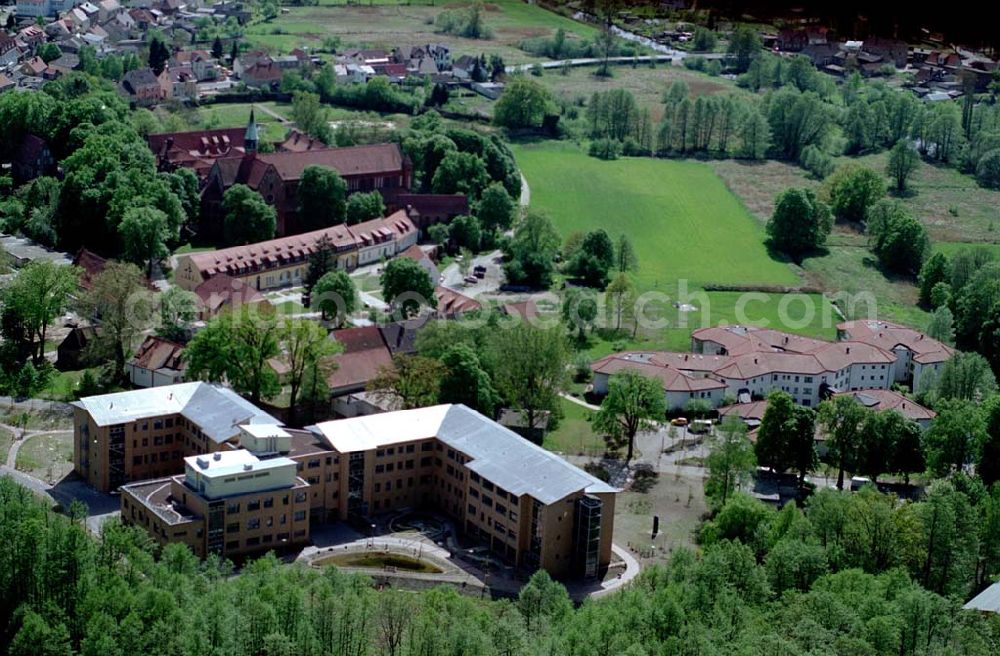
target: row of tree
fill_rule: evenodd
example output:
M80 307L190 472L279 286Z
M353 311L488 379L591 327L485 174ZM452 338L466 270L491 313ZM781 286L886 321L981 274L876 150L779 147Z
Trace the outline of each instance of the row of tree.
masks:
M703 533L702 554L681 547L663 564L647 568L624 590L574 609L563 587L539 571L513 601L478 600L446 587L415 593L388 588L379 592L365 576L284 564L272 555L250 563L235 576L231 565L213 556L201 563L180 543L156 550L143 530L106 522L99 541L86 534L81 509L73 508L69 518L55 514L6 477L0 483L0 629L10 656L126 654L194 654L288 656L473 653L491 656L650 654L795 653L868 653L907 656L940 653L986 656L998 650L997 619L960 610L960 603L924 588L962 589L970 551L955 546L975 533L984 549L996 544L996 503L988 495L970 512L954 487L943 485L922 506L897 504L873 491L854 496L833 492L817 494L805 515L790 505L779 514L742 497L734 498ZM929 535L920 531L934 521L948 530ZM926 576L917 565L922 555L929 563Z

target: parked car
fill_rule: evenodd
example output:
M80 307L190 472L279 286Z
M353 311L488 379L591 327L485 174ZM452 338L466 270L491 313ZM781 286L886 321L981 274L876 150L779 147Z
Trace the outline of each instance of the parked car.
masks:
M464 278L464 282L468 284L475 284L477 283L479 279L477 277L473 276L468 276Z
M474 272L474 276L478 279L484 279L485 277L485 271L476 271Z
M671 421L671 425L682 427L687 426L689 422L685 417L677 417Z

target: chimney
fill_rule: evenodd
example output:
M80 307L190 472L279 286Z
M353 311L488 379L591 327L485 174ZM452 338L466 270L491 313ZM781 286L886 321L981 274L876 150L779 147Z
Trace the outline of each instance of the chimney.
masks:
M213 455L213 459L216 461L220 461L221 459L221 452L215 452Z
M250 471L254 468L253 467L252 463L245 463L243 467L244 472L245 471Z

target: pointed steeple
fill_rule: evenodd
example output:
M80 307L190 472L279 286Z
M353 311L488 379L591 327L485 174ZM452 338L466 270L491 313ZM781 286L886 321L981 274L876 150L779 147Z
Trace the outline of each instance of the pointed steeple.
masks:
M253 107L251 107L251 111L245 134L245 142L244 147L246 153L256 152L259 144L259 133L258 126L255 120L255 112Z

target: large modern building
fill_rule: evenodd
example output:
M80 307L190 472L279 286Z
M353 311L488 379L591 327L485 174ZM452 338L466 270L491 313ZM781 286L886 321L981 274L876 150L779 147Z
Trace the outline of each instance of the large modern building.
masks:
M231 557L308 542L311 524L345 520L366 525L378 514L425 508L450 517L459 531L486 546L501 559L527 571L542 567L557 577L596 576L610 564L616 489L463 405L444 405L324 422L303 430L284 429L276 420L216 388L202 383L186 384L86 398L76 404L76 469L100 490L120 489L123 520L145 528L158 543L184 542L199 556L215 553ZM148 463L147 452L157 453L158 459Z
M74 403L74 470L93 487L104 492L113 492L122 484L180 473L184 457L228 450L238 439L241 425L267 424L274 425L281 423L227 388L202 382L191 382L83 398Z
M896 382L910 383L917 390L930 371L936 371L953 353L952 349L916 331L883 322L848 322L837 327L842 341L830 342L777 331L736 325L701 329L692 332L692 353L646 352L626 352L612 354L593 363L595 394L606 394L611 375L624 369L635 370L662 381L668 409L679 410L692 399L706 400L715 408L727 397L745 401L765 397L773 390L787 391L800 405L813 407L835 393L870 389L887 390Z

